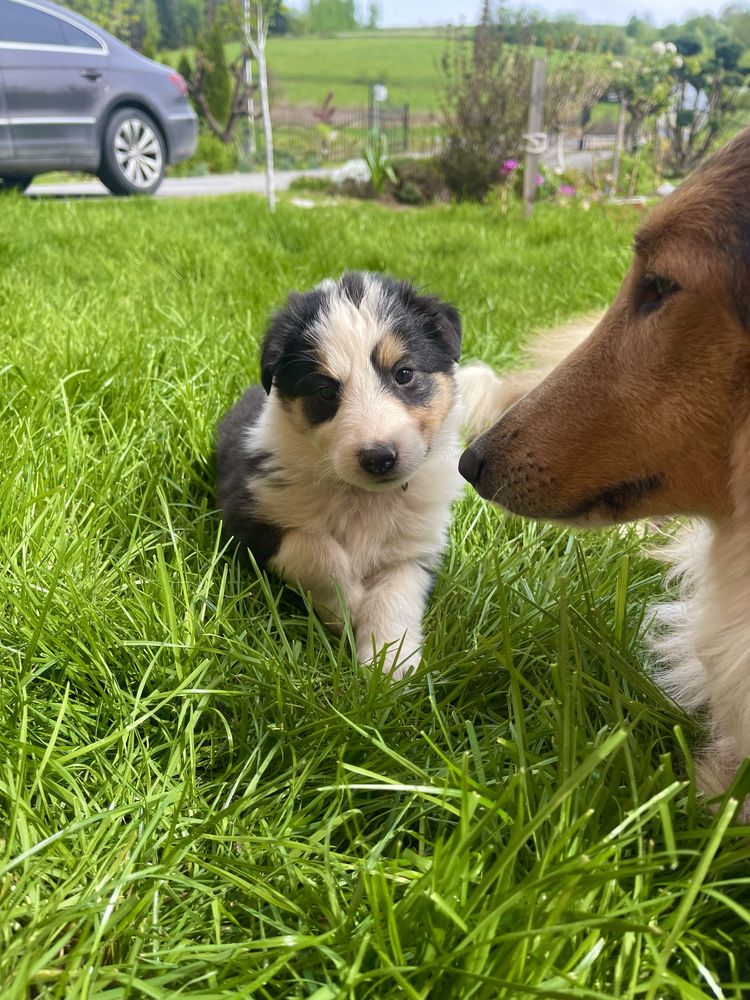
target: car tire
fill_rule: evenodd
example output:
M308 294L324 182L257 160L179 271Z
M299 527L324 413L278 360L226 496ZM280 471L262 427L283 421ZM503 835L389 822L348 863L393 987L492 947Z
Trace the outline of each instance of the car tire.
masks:
M154 120L139 108L127 107L115 112L108 121L104 132L99 177L114 195L153 194L159 186L163 178L166 159L166 146L161 130Z
M15 192L22 193L27 189L33 180L33 176L16 176L14 177L0 177L0 193L15 191Z

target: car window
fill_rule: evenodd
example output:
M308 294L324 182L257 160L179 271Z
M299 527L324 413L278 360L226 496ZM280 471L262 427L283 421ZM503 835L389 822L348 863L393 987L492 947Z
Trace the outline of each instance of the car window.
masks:
M0 0L0 41L34 44L44 44L61 45L65 44L62 28L63 22L39 10L20 4L13 3L8 0Z
M67 22L61 22L66 45L82 48L101 49L101 46L97 39Z
M0 42L25 44L81 47L101 49L101 45L90 35L69 23L36 8L6 0L0 0Z

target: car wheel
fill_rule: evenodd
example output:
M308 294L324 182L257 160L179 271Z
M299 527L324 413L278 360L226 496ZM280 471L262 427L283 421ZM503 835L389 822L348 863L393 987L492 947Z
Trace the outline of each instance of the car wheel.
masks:
M18 176L14 177L0 177L0 193L14 191L21 193L27 189L33 180L33 176Z
M110 118L105 129L99 175L104 184L116 195L151 194L157 189L163 177L165 165L165 144L159 127L150 116L137 108L122 108Z

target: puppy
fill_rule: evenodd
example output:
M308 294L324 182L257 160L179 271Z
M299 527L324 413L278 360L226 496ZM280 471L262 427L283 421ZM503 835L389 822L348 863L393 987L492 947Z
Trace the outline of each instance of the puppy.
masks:
M461 446L460 429L465 415L475 432L495 420L510 401L499 380L484 365L466 368L474 406L465 411L457 378L462 333L458 310L434 297L419 294L410 284L369 273L351 272L302 294L294 293L271 321L261 351L261 385L249 389L219 425L217 447L218 497L226 532L262 566L310 593L317 613L334 631L341 628L345 606L352 620L358 658L369 661L386 646L384 669L397 679L418 666L423 640L422 619L436 570L446 543L451 505L463 488L457 469Z

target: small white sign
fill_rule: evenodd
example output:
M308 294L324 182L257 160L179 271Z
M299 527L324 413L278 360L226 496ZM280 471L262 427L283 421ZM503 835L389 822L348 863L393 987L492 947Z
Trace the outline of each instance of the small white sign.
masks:
M388 89L385 85L379 84L373 85L373 97L376 102L383 103L387 101L388 97Z

